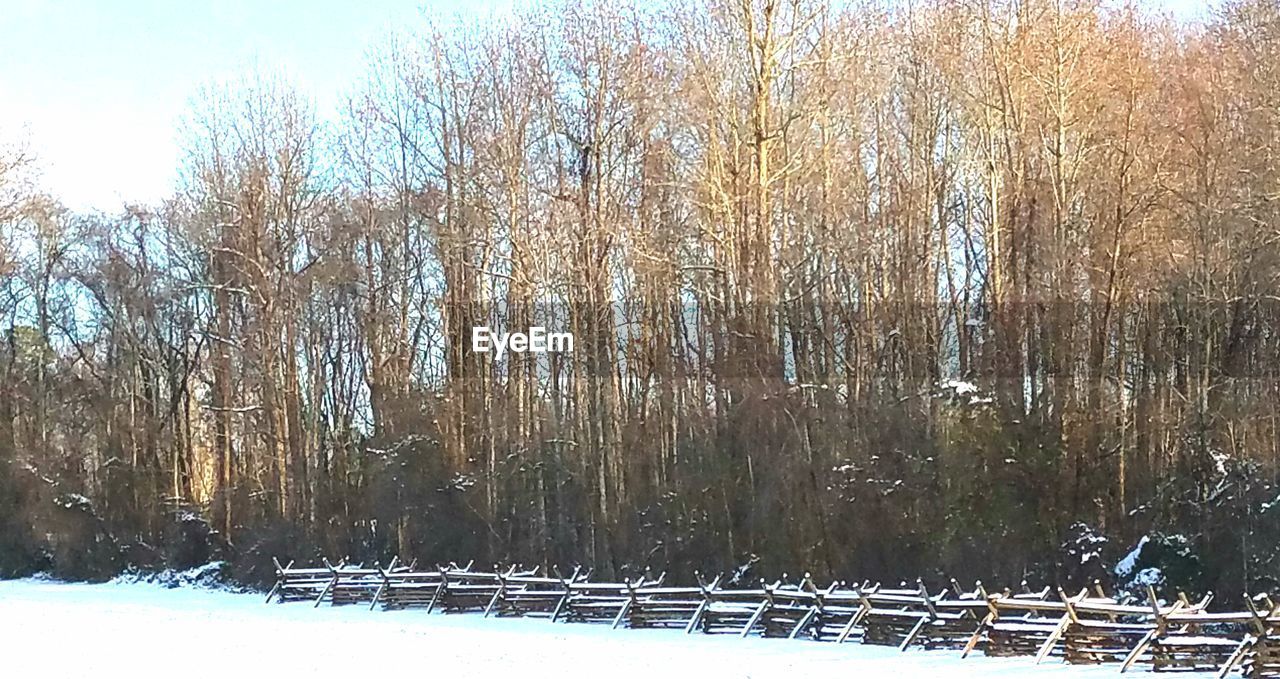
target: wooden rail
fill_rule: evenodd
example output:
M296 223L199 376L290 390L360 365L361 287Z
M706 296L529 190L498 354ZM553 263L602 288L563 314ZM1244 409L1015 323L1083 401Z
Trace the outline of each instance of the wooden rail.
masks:
M579 569L575 568L569 578L538 576L534 573L528 574L501 574L498 578L499 586L485 611L486 616L508 617L512 616L529 617L553 617L561 609L570 590L571 584L585 580L585 575L580 575Z
M567 577L511 566L481 572L453 563L422 571L393 559L386 567L323 563L323 567L302 568L273 559L277 580L266 601L361 604L386 610L416 608L447 613L475 612L494 617L544 617L553 621L607 623L614 627L683 629L687 633L725 633L842 643L857 642L909 649L959 649L963 658L978 650L989 656L1030 656L1038 663L1054 658L1073 664L1115 663L1121 673L1143 665L1154 671L1216 671L1221 679L1238 669L1246 679L1280 679L1280 602L1265 594L1247 599L1244 611L1208 612L1211 595L1193 603L1183 594L1166 603L1149 587L1144 602L1109 597L1097 584L1071 595L1051 589L989 592L981 583L966 591L952 580L949 587L930 591L922 580L889 589L878 584L833 582L822 588L807 574L798 581L760 581L758 587L730 588L717 576L709 581L698 573L696 586L664 585L665 575L599 583L577 568Z

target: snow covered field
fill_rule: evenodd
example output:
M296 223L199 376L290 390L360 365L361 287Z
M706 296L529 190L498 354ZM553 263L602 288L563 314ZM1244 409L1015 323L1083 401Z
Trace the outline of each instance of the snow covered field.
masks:
M603 625L555 624L539 619L485 619L477 615L427 615L417 611L381 612L352 607L314 609L308 604L263 605L261 596L195 589L168 589L152 584L65 584L36 580L0 581L0 645L6 677L140 677L240 679L246 677L357 677L424 676L523 679L599 676L654 679L672 677L928 677L932 679L1031 677L1088 679L1119 676L1116 667L1082 668L1052 664L1036 666L1028 659L992 659L976 656L962 661L954 652L906 652L860 645L717 636L691 636L669 630L612 630Z

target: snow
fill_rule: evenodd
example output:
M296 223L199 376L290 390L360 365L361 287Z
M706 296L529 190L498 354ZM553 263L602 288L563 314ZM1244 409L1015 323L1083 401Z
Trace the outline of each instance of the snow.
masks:
M994 398L980 395L978 387L973 383L961 380L950 379L940 385L945 395L951 395L958 400L962 400L964 396L968 396L968 406L985 405L994 403Z
M1239 645L1239 641L1220 637L1198 636L1170 636L1159 639L1159 644L1167 646L1210 646L1235 647Z
M734 571L728 582L736 585L745 581L754 565L759 562L759 557L753 553L745 563L739 565Z
M678 630L614 630L605 625L551 623L544 619L484 618L477 614L452 615L372 611L362 606L312 608L311 604L263 604L263 595L125 581L94 585L21 580L0 582L0 637L5 645L5 676L116 676L197 679L254 676L400 676L416 674L505 679L561 678L599 674L618 678L703 676L708 678L737 677L856 676L939 679L1036 677L1089 679L1115 676L1117 666L1071 667L1055 663L1036 666L1031 658L960 658L956 651L898 651L893 648L793 640L687 635Z
M65 493L53 499L54 503L61 507L68 509L76 508L85 510L89 510L92 506L90 500L84 496L76 493Z
M957 380L950 380L943 384L943 389L953 390L957 396L962 396L975 393L979 390L975 385L969 382Z
M1134 570L1143 548L1150 540L1149 536L1144 535L1133 549L1122 559L1117 564L1114 570L1115 574L1122 578L1127 578Z
M1231 459L1229 454L1220 452L1210 451L1210 455L1214 463L1217 474L1221 477L1225 477L1228 473L1226 463Z
M1135 586L1143 587L1150 586L1155 587L1164 584L1164 577L1160 569L1155 567L1151 567L1140 570L1131 582Z
M1093 561L1101 561L1101 551L1107 542L1107 538L1099 534L1092 528L1086 524L1077 522L1067 530L1075 536L1062 546L1070 553L1080 553L1080 564L1087 564Z
M188 570L180 571L168 570L157 573L145 573L127 572L118 576L112 580L112 584L150 583L168 588L185 587L203 587L218 586L226 566L224 562L218 561L208 563Z
M999 630L1014 632L1043 632L1060 624L1061 618L1053 618L1045 617L1040 623L1026 622L997 622L996 625Z

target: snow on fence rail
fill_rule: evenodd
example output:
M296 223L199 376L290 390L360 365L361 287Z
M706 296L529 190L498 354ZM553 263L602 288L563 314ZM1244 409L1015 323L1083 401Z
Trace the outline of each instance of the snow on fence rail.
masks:
M913 587L883 588L879 584L834 582L823 589L808 575L793 583L784 578L752 588L725 588L719 575L709 582L699 574L696 588L664 585L665 574L618 582L594 582L577 568L567 577L514 566L483 571L451 563L424 570L394 560L385 568L323 562L323 567L296 567L273 560L278 578L266 602L312 601L316 605L368 604L371 609L421 608L449 613L474 612L489 616L541 616L555 622L596 622L632 628L675 627L690 633L725 633L897 646L902 652L912 648L962 650L962 659L977 650L988 656L1035 656L1037 664L1053 656L1071 664L1116 663L1121 673L1141 664L1154 671L1215 670L1221 678L1238 669L1247 679L1280 678L1280 602L1265 594L1246 599L1246 611L1208 613L1211 595L1195 603L1180 593L1173 602L1162 602L1149 585L1145 602L1107 596L1098 583L1072 595L1060 589L989 591L980 583L967 592L953 580L950 587L932 594L921 580Z

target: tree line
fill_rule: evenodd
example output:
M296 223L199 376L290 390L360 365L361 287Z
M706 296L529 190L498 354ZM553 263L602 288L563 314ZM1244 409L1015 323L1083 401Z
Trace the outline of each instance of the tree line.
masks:
M372 45L367 71L336 112L321 112L283 76L257 73L202 89L183 124L180 181L171 199L107 214L76 214L42 192L19 145L0 156L0 573L50 570L77 578L225 557L252 581L274 554L589 565L601 573L737 569L874 579L915 575L1058 582L1092 576L1147 535L1181 561L1158 564L1171 585L1233 593L1276 585L1280 450L1276 309L1280 294L1280 2L1232 0L1201 23L1178 23L1142 3L1060 0L863 1L675 0L665 4L568 0L481 24L431 20ZM573 332L571 354L473 353L470 331L478 325Z

